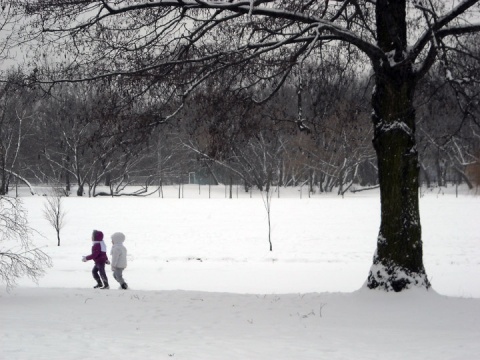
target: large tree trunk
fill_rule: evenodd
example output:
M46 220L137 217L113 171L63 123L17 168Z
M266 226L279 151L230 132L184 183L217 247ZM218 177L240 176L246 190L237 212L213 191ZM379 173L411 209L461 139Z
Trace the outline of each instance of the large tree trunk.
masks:
M377 155L381 203L381 221L377 244L377 248L367 282L368 288L379 288L389 291L393 290L397 292L413 286L428 288L430 287L424 268L418 193L419 166L415 135L415 112L413 106L413 99L416 83L411 64L403 58L406 46L405 1L397 1L377 0L378 45L392 58L374 64L376 87L372 97L374 136L373 142Z
M424 270L420 220L418 188L419 168L415 137L415 114L412 103L415 84L407 68L400 71L377 75L377 86L373 96L374 113L372 117L374 125L374 146L377 154L381 203L381 222L377 245L377 249L367 283L369 288L382 288L386 290L400 291L413 285L420 286L427 288L430 286Z

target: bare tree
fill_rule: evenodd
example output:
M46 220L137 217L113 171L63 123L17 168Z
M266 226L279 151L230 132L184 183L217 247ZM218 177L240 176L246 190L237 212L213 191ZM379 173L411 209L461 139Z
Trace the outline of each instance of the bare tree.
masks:
M63 205L63 197L67 195L65 190L59 187L52 187L50 194L47 195L45 204L44 205L44 216L51 226L55 229L57 237L57 246L60 246L61 240L60 236L60 232L63 227L65 223L65 216L66 214Z
M270 251L273 251L272 237L271 222L271 212L272 198L273 192L272 187L268 183L264 190L261 191L262 200L263 200L266 212L267 212L268 236L269 248Z
M20 175L21 171L20 163L23 148L27 139L32 135L31 129L34 124L34 118L32 113L35 106L35 95L30 91L17 83L21 79L22 73L12 71L7 73L8 78L6 82L0 89L0 194L4 195L8 193L12 178L14 177L29 185L29 183L24 176Z
M25 276L37 282L44 273L46 268L51 266L51 260L49 256L39 248L34 247L31 239L32 231L28 225L26 212L24 211L20 200L8 197L0 197L0 277L5 284L7 289L9 289L16 285L18 279Z
M480 31L477 15L479 0L462 0L449 7L446 2L433 0L428 2L400 0L348 1L242 0L220 1L216 0L96 1L41 0L37 1L10 0L10 4L23 6L26 16L33 16L34 22L25 26L24 33L45 41L31 55L44 54L65 44L68 53L62 77L51 78L50 74L36 73L35 80L41 83L110 77L133 78L132 90L139 95L146 94L154 85L162 89L162 96L150 99L157 101L158 117L155 123L167 121L179 113L189 95L209 77L230 68L233 81L229 90L235 93L248 92L258 104L268 100L270 96L260 98L258 89L269 89L272 95L282 86L289 74L307 58L321 66L322 55L338 43L347 58L364 66L367 61L371 64L375 86L371 100L373 108L373 142L377 157L381 198L381 221L375 254L367 283L367 287L399 291L415 286L426 288L431 287L424 268L418 196L419 165L416 144L415 92L418 83L439 59L444 63L446 77L455 81L457 73L448 60L453 51L463 52L466 35ZM471 58L477 69L479 61Z
M106 84L66 84L61 87L50 91L51 96L43 100L42 110L39 116L42 120L39 141L43 147L40 155L52 169L51 173L57 177L52 180L58 182L60 176L65 176L68 185L71 181L76 181L78 186L76 195L81 196L88 192L88 196L95 196L97 187L101 181L110 179L116 182L121 179L138 161L149 135L144 131L139 131L131 124L135 124L132 118L137 120L135 112L131 105L123 104L123 100L113 86Z
M33 246L31 238L32 231L28 224L26 214L19 199L4 196L0 196L0 278L8 290L15 286L19 278L26 276L36 281L44 274L45 268L51 266L51 259L42 250ZM2 184L0 192L4 194L7 190L10 176L22 177L13 171L19 152L23 138L23 128L22 123L26 116L22 106L15 106L22 101L21 90L16 85L11 72L6 75L6 81L2 85L0 91L1 104L0 108L0 155ZM18 19L15 7L6 5L2 3L0 9L0 60L5 67L4 62L10 58L9 49L11 45L10 41L13 36L16 23Z
M468 168L478 162L475 153L478 141L475 135L479 128L480 112L480 79L476 80L468 73L473 71L469 60L455 59L457 72L465 84L461 90L457 88L457 84L451 81L445 82L443 74L444 70L442 66L435 67L419 87L420 95L417 99L418 105L418 140L420 157L424 178L429 182L433 180L439 186L446 186L448 182L466 182L471 189L472 185L466 173ZM478 58L480 54L480 49L477 43L479 39L478 35L471 44L467 44L470 53Z

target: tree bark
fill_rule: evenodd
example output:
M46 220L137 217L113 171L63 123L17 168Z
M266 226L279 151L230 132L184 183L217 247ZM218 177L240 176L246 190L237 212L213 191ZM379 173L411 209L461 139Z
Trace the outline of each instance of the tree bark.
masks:
M404 59L406 44L405 1L393 1L379 0L377 4L378 44L390 57L374 65L376 86L372 96L374 136L373 143L377 156L381 203L381 221L377 244L377 248L367 282L369 288L379 288L389 291L399 292L413 285L419 287L429 288L430 284L427 278L423 263L423 254L419 208L419 166L415 135L415 111L413 105L413 100L416 84L416 79L410 62Z
M398 292L412 285L430 287L424 268L419 207L419 167L415 136L415 112L413 106L413 95L415 88L415 82L408 66L399 70L382 71L376 77L376 90L373 95L372 102L374 110L372 118L374 129L374 138L373 142L377 155L381 203L381 223L377 243L377 249L367 283L369 288L381 288Z

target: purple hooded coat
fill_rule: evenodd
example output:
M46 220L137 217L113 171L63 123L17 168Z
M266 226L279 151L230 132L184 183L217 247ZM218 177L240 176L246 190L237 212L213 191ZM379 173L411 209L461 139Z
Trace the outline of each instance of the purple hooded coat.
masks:
M96 229L93 233L92 238L93 244L92 248L92 252L90 255L86 256L86 260L93 260L96 264L100 263L104 263L104 264L108 261L107 250L106 245L103 240L103 233L100 231L96 231Z

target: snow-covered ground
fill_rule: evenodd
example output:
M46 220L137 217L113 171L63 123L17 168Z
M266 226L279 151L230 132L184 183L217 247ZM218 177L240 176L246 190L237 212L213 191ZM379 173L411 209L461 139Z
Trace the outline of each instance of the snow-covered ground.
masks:
M480 359L480 194L463 191L456 197L454 188L422 191L421 208L425 267L434 288L429 292L418 290L395 294L363 289L375 248L380 216L378 191L347 193L344 198L334 195L318 195L282 190L280 198L273 195L271 209L273 252L269 252L267 214L262 197L234 191L234 199L226 199L224 187L212 188L209 199L208 187L185 186L178 200L178 188L165 189L165 199L154 195L147 198L64 198L67 215L60 248L56 246L55 232L43 217L44 196L23 197L31 226L40 232L33 238L52 257L54 264L37 285L26 279L19 280L19 286L7 293L3 287L0 292L0 359L82 359L93 357L124 359L330 359L436 359ZM82 255L88 254L91 246L90 236L93 229L102 230L108 239L113 232L125 232L129 263L124 275L131 288L127 291L119 290L109 270L111 290L94 290L90 271L93 264L80 262Z

